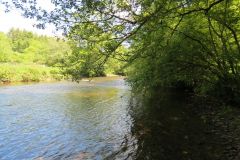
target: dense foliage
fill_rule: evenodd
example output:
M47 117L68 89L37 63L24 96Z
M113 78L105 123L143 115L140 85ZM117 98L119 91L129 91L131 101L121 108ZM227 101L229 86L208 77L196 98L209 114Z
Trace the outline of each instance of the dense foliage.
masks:
M81 79L83 77L88 77L105 76L106 74L123 75L124 71L123 66L124 66L124 62L118 60L114 57L105 58L103 55L105 49L109 49L111 43L104 41L100 41L110 35L105 34L94 37L89 37L93 40L86 41L79 36L88 34L91 36L91 33L96 32L94 33L100 32L100 29L93 25L89 25L79 26L77 25L72 28L70 33L68 35L69 42L72 50L71 54L67 55L64 59L63 64L63 70L66 75L70 75L72 79L77 80ZM125 48L124 47L117 49L121 52L125 52ZM99 41L98 45L94 41Z
M4 82L19 81L38 81L52 79L61 79L62 77L58 68L55 68L60 65L60 60L64 57L66 53L70 52L70 48L67 43L62 40L58 40L55 38L43 36L39 36L27 31L16 29L12 29L6 34L0 32L0 81Z
M123 74L122 67L122 63L121 63L114 59L108 59L110 60L103 65L97 64L94 62L102 56L97 53L97 48L87 47L80 43L73 37L69 36L67 41L51 37L43 36L39 36L27 31L16 29L12 29L6 34L0 33L0 81L6 82L15 81L37 81L55 79L62 79L63 77L75 80L79 80L83 77L104 76L108 74Z
M240 58L240 46L239 42L240 34L240 1L236 0L146 0L82 0L78 1L52 0L56 7L53 11L49 12L37 7L37 3L33 1L13 0L13 4L24 11L24 15L28 17L36 17L41 22L38 26L44 28L44 23L54 23L57 27L62 29L69 35L71 39L85 45L86 50L91 50L91 54L89 58L93 59L89 64L85 63L86 67L90 65L97 64L99 70L111 57L126 62L126 67L128 67L128 77L129 81L136 89L143 90L148 90L157 86L175 86L185 88L189 88L199 93L210 94L223 98L229 102L239 103L240 87L240 76L239 72ZM70 69L73 74L78 79L79 71L78 67L74 67ZM70 59L68 63L72 64L81 59L77 56L73 57L74 61ZM79 51L84 55L85 49ZM22 47L27 44L21 44Z

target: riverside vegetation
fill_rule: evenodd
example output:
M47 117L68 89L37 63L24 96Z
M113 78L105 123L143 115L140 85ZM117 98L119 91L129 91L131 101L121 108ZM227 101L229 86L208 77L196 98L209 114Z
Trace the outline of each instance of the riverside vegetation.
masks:
M78 69L77 72L82 77L104 76L107 74L123 74L121 70L120 65L117 61L112 60L105 64L101 71L97 71L97 68L90 68L91 61L87 60L86 56L91 56L87 51L81 50L77 50L75 44L69 40L51 37L37 35L28 31L17 29L11 29L7 34L3 33L0 33L0 82L4 83L15 82L28 82L49 81L65 79L72 79L70 69L72 70L73 68ZM67 65L72 58L77 58L81 59L81 65L75 66L71 66Z
M64 55L66 53L70 51L70 47L62 40L57 40L56 38L44 36L39 36L30 32L22 30L16 29L12 29L6 34L0 32L0 82L20 82L39 81L54 80L54 79L58 80L62 78L60 71L56 66L58 65L59 61Z

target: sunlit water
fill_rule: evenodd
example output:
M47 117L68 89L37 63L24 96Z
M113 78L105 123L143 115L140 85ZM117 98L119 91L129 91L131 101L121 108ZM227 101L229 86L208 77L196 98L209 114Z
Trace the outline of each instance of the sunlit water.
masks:
M194 159L212 159L216 157L212 145L208 143L212 137L206 137L203 133L204 128L203 124L195 115L188 113L184 107L186 102L178 96L174 95L161 96L149 103L140 103L130 95L130 88L125 84L124 79L97 79L92 82L87 82L73 83L69 82L47 83L25 85L5 86L0 86L0 160L9 160L36 159L40 160L65 159L74 159L78 160L91 159L95 160L108 159L157 159L161 160Z
M121 144L130 131L132 121L128 113L129 92L127 87L122 79L121 80L98 82L81 82L80 84L74 83L54 83L29 85L11 86L5 86L0 88L0 159L32 159L36 158L67 159L81 158L98 159L102 159L112 154L113 152L118 151Z

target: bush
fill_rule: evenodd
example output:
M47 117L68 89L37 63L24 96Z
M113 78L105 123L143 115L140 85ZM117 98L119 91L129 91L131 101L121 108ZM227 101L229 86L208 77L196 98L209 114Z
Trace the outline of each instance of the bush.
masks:
M28 65L20 64L16 63L16 64L11 63L7 63L3 64L0 64L0 82L35 82L51 80L60 80L63 78L60 74L58 70L58 69L52 67L48 67L41 65Z

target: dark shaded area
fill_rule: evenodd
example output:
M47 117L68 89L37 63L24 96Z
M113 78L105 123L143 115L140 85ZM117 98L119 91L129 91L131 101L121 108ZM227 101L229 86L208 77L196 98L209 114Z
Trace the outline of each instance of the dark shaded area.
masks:
M230 148L226 143L226 132L222 131L223 125L219 124L217 128L214 122L209 120L213 120L214 114L210 115L211 111L208 108L208 113L205 106L205 113L202 112L200 106L210 105L207 101L203 102L200 98L193 98L191 94L178 91L161 90L157 93L153 94L148 98L145 97L141 104L133 99L133 110L132 114L135 124L132 130L133 134L138 138L138 149L136 155L136 159L163 160L209 160L232 159L233 155L226 154L226 148Z

